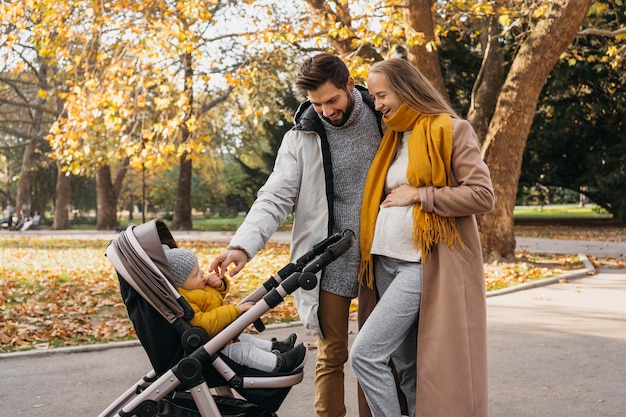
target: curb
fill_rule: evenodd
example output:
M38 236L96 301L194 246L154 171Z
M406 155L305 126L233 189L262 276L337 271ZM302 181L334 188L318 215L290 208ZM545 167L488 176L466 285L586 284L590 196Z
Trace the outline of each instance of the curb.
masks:
M592 263L589 260L586 255L579 253L577 255L586 267L549 278L542 279L497 290L487 292L486 297L496 296L510 293L552 284L560 282L563 280L571 280L595 274L596 270Z
M5 359L33 357L42 357L61 354L84 353L102 351L112 349L134 347L140 347L141 345L140 340L130 340L128 341L114 342L77 346L62 347L49 349L32 350L12 352L0 353L0 360ZM302 321L292 321L294 322L270 324L266 326L266 330L302 326Z

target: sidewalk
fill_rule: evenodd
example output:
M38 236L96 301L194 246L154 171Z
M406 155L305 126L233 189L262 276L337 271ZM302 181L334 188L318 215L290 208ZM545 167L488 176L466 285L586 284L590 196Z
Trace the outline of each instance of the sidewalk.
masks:
M583 253L588 256L596 256L600 257L607 256L626 260L626 242L581 241L577 240L557 240L541 238L522 238L518 237L516 249L537 253L557 253L572 254ZM46 230L33 230L20 234L16 232L0 231L0 235L19 236L60 237L70 239L80 239L91 240L95 239L106 240L115 238L119 233L112 231L78 230L64 230L60 231ZM228 243L235 232L174 231L173 231L171 232L176 241L208 241ZM281 243L290 243L290 232L276 232L270 240Z
M566 281L488 297L490 417L621 417L626 409L624 365L626 356L626 270L606 268L593 275L573 277ZM96 416L151 368L143 349L135 342L48 351L0 355L0 417L17 416L29 417L50 416L78 417ZM304 381L293 388L277 414L282 417L313 417L313 382L315 349L308 350ZM598 245L592 242L578 242L585 250L580 251L563 241L533 240L518 240L518 249L564 253L584 253L588 255L624 258L626 243ZM314 342L314 338L298 324L271 326L260 336L282 338L292 332L298 333L302 342ZM356 381L351 369L346 366L348 417L356 417ZM177 240L201 238L193 232L185 235L174 233ZM356 322L351 322L351 342L356 331ZM289 234L280 234L277 239L287 239ZM230 234L224 234L226 242Z

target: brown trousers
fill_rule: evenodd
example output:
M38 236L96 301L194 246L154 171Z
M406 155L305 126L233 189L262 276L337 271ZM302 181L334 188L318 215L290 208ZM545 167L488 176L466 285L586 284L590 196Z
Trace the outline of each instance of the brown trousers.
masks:
M325 338L318 337L318 345L317 360L315 370L315 409L317 417L342 417L346 416L344 380L344 366L348 358L348 318L351 299L320 290L320 301L318 313L321 329Z

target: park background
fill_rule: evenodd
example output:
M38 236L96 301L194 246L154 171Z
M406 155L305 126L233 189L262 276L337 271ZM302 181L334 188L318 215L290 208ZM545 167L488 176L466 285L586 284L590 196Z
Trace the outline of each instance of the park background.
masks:
M363 84L372 63L391 57L403 57L419 68L475 128L494 183L497 204L493 212L479 217L484 255L491 266L529 262L515 248L524 206L543 214L544 220L526 224L532 233L622 240L626 208L626 105L624 59L626 52L626 4L620 0L487 1L355 0L285 2L280 0L94 1L8 0L0 5L0 203L43 213L42 230L85 229L115 231L159 216L175 231L235 229L271 170L281 138L292 125L293 113L305 96L292 86L300 60L323 50L344 58L357 82ZM122 312L113 272L100 255L107 243L35 238L34 232L1 231L2 348L21 349L130 337L127 318L106 319L102 311ZM243 293L286 260L286 247L273 262L272 248L262 254L260 272L248 270L249 285L238 290ZM515 270L503 276L524 280L538 275ZM217 245L203 254L208 258L224 246ZM560 214L550 214L556 204Z
M475 128L492 175L496 196L496 209L479 218L484 253L487 259L513 259L515 248L513 213L516 205L589 201L622 223L626 219L624 105L625 4L620 0L485 1L361 0L283 2L274 0L94 1L55 2L47 0L9 1L0 4L0 92L0 192L5 204L44 213L44 224L55 230L69 229L92 216L97 230L116 230L128 222L119 213L140 211L140 221L157 216L171 219L172 230L192 230L196 212L208 217L230 217L247 210L271 169L276 150L303 95L292 86L300 59L325 50L345 58L357 82L363 83L372 63L393 56L404 57L420 69Z

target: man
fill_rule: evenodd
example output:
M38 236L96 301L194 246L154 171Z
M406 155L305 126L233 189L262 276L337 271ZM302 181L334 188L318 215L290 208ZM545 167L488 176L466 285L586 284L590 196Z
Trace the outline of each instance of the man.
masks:
M355 232L358 243L360 209L364 183L370 165L381 139L380 119L366 90L356 85L343 61L332 54L322 53L306 60L301 64L295 86L308 94L308 101L302 103L296 113L294 126L284 137L278 152L273 171L259 191L257 199L225 251L214 260L210 268L223 276L230 263L234 264L230 276L237 274L244 266L265 244L290 212L294 213L291 243L291 259L295 260L311 249L317 243L334 233L349 229ZM316 289L308 291L300 289L294 293L300 317L306 328L318 336L318 351L315 375L315 410L319 417L341 417L346 415L344 396L344 365L348 357L348 317L351 300L358 294L357 274L360 262L359 248L356 242L347 252L325 268Z

